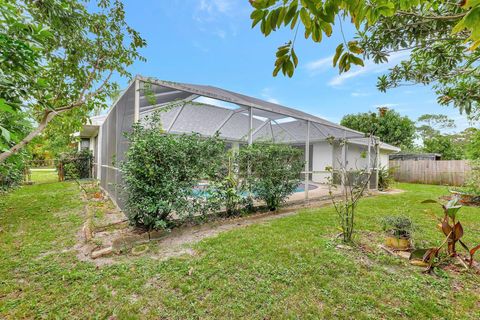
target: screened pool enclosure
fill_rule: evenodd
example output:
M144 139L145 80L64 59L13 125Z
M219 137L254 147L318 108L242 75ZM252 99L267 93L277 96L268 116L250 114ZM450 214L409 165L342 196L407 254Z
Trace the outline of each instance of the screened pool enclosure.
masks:
M131 132L134 122L143 121L156 110L162 110L161 119L163 129L170 134L188 134L193 132L205 136L211 136L217 133L225 140L230 148L237 148L260 141L288 144L303 149L305 156L305 169L302 175L303 184L302 198L308 201L310 194L310 185L324 184L331 173L326 171L326 167L375 170L379 167L381 148L388 150L388 145L375 143L362 132L355 131L304 112L234 92L211 86L171 82L137 76L113 105L100 128L97 141L97 175L103 188L117 204L122 209L123 203L121 191L122 177L118 164L124 160L129 144L123 133ZM376 188L378 177L373 173L370 188ZM348 143L338 143L344 140Z

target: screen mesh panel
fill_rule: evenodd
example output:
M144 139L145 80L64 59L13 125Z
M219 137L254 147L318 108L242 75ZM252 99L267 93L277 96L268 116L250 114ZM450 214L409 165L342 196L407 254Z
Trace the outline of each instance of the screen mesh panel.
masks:
M128 142L124 134L131 132L134 118L135 92L135 86L131 85L124 93L111 109L102 127L101 142L102 149L101 152L101 186L108 192L110 196L122 210L124 203L121 196L122 190L122 180L121 173L119 169L121 162L125 160L125 155L128 149Z
M245 145L251 132L253 142L272 141L276 143L285 143L301 148L305 153L305 142L310 141L309 153L308 179L316 183L324 183L327 173L322 172L328 166L339 168L343 156L339 141L344 138L351 139L363 139L364 134L300 111L230 91L210 86L177 83L139 77L140 81L139 100L139 121L146 125L154 112L161 109L160 118L162 128L172 134L183 134L198 133L204 136L211 136L218 131L221 138L236 144ZM135 105L135 84L133 82L111 109L101 128L98 143L100 147L99 158L101 165L99 169L101 186L105 189L120 208L124 207L122 192L122 174L118 168L125 159L129 144L124 134L131 132L134 121ZM364 159L357 159L359 155L369 148L358 146L351 146L347 151L347 166L360 168L367 165ZM253 113L252 126L251 131L249 108ZM309 135L307 140L307 121L310 121ZM332 145L326 139L333 138L336 142ZM372 185L376 185L376 174L372 178ZM152 84L145 85L145 80ZM221 101L216 104L212 100ZM228 106L220 103L227 102ZM312 175L311 171L317 171Z

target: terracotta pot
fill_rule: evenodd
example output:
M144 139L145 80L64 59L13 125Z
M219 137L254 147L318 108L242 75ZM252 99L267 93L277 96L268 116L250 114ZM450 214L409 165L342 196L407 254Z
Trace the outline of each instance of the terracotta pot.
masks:
M385 244L389 247L398 250L408 250L411 246L410 239L406 238L399 238L392 236L387 236L385 240Z

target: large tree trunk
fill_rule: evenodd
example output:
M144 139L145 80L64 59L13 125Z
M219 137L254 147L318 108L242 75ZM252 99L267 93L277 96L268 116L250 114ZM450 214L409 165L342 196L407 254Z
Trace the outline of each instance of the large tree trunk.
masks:
M53 119L56 114L55 112L51 111L46 111L44 115L37 128L30 133L23 139L14 146L11 149L0 154L0 163L4 162L7 158L14 154L29 143L44 130L48 123Z

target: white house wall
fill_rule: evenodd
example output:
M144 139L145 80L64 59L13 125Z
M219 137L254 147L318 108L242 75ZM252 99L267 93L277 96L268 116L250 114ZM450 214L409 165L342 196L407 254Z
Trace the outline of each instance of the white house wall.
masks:
M379 165L382 169L384 167L388 169L389 167L389 154L391 153L383 150L380 153L379 161Z
M312 171L325 171L326 167L340 168L343 162L342 155L342 147L338 144L331 144L325 141L321 142L316 142L312 144L313 151L312 164L311 162ZM347 144L347 153L346 157L347 161L347 170L358 170L367 168L368 158L368 146L353 144ZM382 149L379 156L379 166L388 168L390 151ZM316 183L327 183L327 178L331 175L328 173L314 173L312 176L312 181ZM375 168L375 148L372 146L370 160L372 169Z
M333 163L332 164L333 157L332 155L333 151L333 147L330 143L326 142L318 142L313 144L312 170L313 171L325 171L326 167L332 167ZM327 183L327 179L331 175L328 173L313 173L312 176L312 181L318 183Z
M347 170L360 170L366 168L367 168L368 159L367 154L368 147L361 146L352 144L348 144L347 147Z

